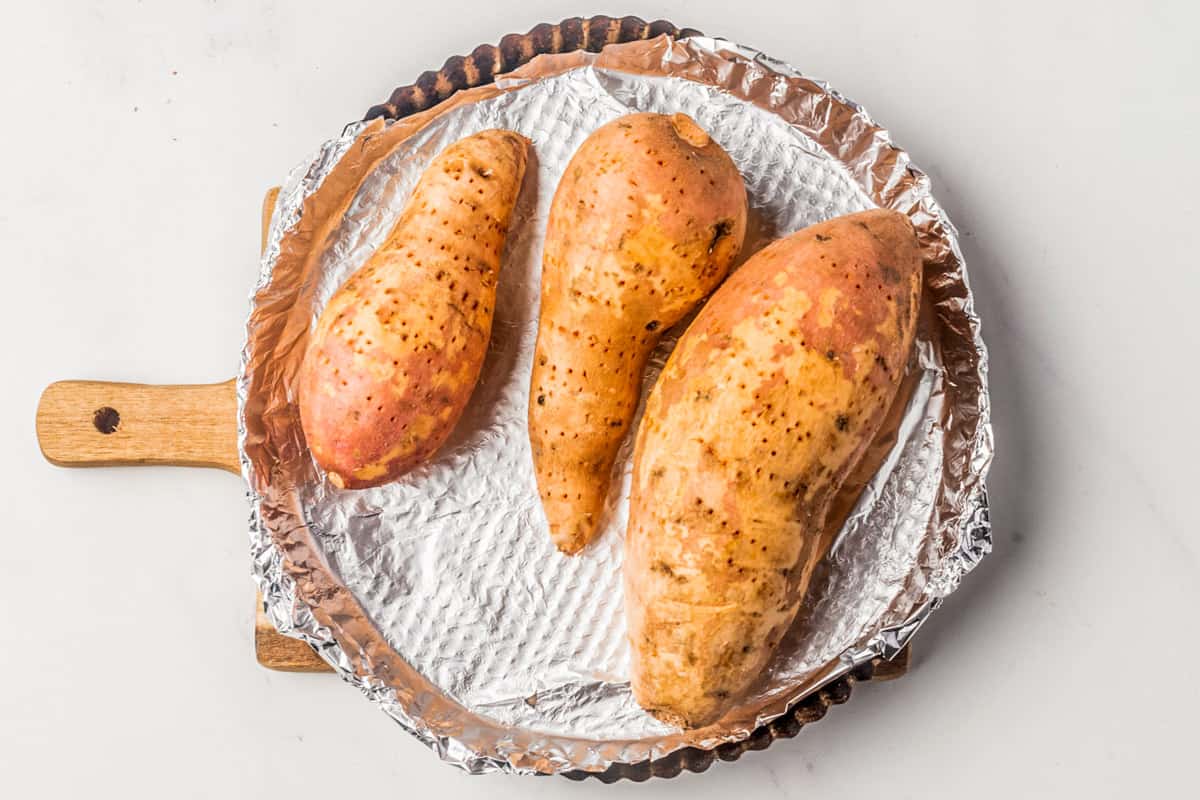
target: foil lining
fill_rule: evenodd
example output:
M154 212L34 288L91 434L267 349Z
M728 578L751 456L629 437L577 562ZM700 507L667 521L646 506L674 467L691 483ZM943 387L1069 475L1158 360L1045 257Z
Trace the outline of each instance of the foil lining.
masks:
M292 173L279 196L253 297L238 386L241 463L250 488L253 570L271 620L282 632L305 639L346 679L446 760L474 773L592 771L745 738L810 692L876 656L892 657L991 547L984 478L992 455L984 348L954 228L931 194L928 180L858 104L756 51L711 38L676 42L664 37L589 53L543 56L492 85L462 92L432 110L384 127L381 122L353 124ZM557 180L576 147L599 125L631 111L686 112L729 151L745 179L753 210L747 256L771 239L834 216L878 206L906 212L917 227L926 263L923 319L902 397L843 496L835 545L816 575L800 619L756 691L716 724L691 732L670 727L643 713L630 696L620 570L629 483L628 447L619 461L605 529L580 557L562 557L550 543L535 486L525 422L537 309L542 233ZM326 482L307 454L291 384L313 324L331 293L382 241L426 164L450 142L488 127L511 128L531 138L535 154L506 248L492 339L481 381L453 437L433 461L393 484L365 491L341 491ZM669 335L653 360L648 386L675 342Z

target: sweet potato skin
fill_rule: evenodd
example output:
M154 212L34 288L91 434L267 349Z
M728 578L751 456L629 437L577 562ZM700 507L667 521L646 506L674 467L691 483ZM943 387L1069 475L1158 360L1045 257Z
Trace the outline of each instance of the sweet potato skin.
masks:
M631 506L624 565L626 610L633 653L633 692L641 706L676 725L700 726L716 720L757 678L795 617L813 570L829 546L824 520L831 500L872 439L894 399L911 350L920 299L922 266L913 229L906 216L878 209L831 220L779 240L749 259L713 296L682 337L651 393L636 441Z
M476 384L490 337L501 257L510 218L522 184L529 142L510 131L486 130L450 145L430 163L386 241L335 293L319 318L296 381L301 421L312 456L336 486L358 489L387 483L430 456L441 446L458 420Z
M633 114L615 120L592 133L570 162L553 199L544 250L539 328L531 380L529 430L539 491L554 542L564 553L577 553L595 536L617 451L635 415L645 363L664 331L678 322L722 281L741 247L745 235L747 206L744 184L730 157L687 115Z

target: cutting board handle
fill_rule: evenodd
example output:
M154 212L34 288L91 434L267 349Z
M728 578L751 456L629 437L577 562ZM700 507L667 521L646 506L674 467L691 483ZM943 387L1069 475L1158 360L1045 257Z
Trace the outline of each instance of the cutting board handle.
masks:
M154 385L85 381L64 381L51 384L42 394L36 416L37 437L43 454L50 463L65 467L159 465L211 467L240 473L237 440L237 405L233 379L222 383L198 385Z
M84 381L62 381L47 386L39 402L36 421L37 436L44 457L53 464L68 467L148 465L196 466L217 468L240 474L236 426L237 404L233 379L222 383L199 385L154 385ZM267 191L261 210L261 247L265 249L271 216L279 193L278 186Z

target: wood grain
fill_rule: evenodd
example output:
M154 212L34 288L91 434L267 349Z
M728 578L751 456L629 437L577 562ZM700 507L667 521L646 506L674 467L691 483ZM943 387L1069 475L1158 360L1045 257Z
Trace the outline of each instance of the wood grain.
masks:
M236 401L233 379L222 383L198 385L154 385L84 381L64 381L51 384L42 394L36 414L36 433L44 458L57 465L68 467L143 465L169 465L217 468L240 474L237 444Z
M258 594L256 598L256 608L254 637L256 657L259 664L273 670L289 672L333 672L327 663L320 658L310 646L301 640L292 638L279 633L264 612L262 596Z

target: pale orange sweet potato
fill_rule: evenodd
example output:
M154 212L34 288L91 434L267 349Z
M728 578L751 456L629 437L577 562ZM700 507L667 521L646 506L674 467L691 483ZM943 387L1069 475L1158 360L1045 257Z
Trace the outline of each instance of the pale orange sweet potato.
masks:
M679 321L723 279L741 247L745 232L747 207L743 181L730 158L689 116L644 113L622 117L594 131L571 160L553 199L545 242L539 328L530 390L529 429L538 485L553 540L562 551L575 554L595 536L616 454L635 413L646 360L664 331Z
M905 215L878 209L831 220L778 241L749 259L713 296L682 337L650 395L636 441L631 506L624 565L626 610L633 653L633 691L640 705L664 719L687 726L707 725L725 711L757 678L796 616L813 569L830 545L824 521L831 500L876 433L895 395L910 353L919 306L922 265L913 228Z
M297 390L302 426L312 455L336 486L362 488L387 483L433 454L452 431L475 387L490 338L498 277L509 220L523 181L528 142L516 133L490 129L458 141L436 157L422 175L406 207L384 243L335 293L318 320L298 376Z

